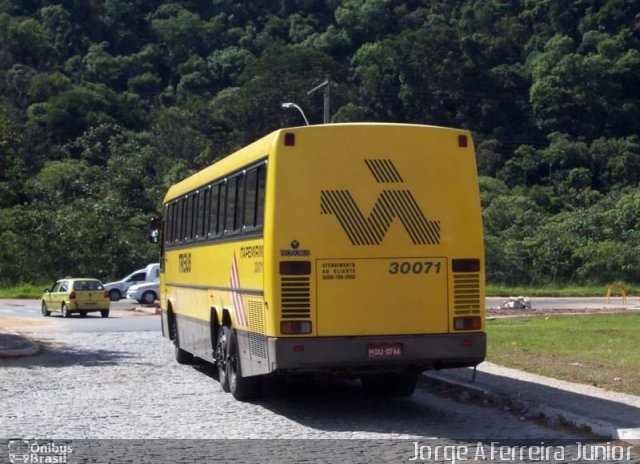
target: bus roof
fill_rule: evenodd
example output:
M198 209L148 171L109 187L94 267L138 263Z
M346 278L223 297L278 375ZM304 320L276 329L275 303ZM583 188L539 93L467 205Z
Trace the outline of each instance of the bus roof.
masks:
M466 130L430 125L371 122L361 122L357 123L344 123L289 127L274 131L256 141L221 159L170 187L165 196L164 201L166 203L192 191L199 187L233 172L245 166L268 156L272 151L274 145L279 140L281 133L293 131L328 130L335 128L362 127L383 126L404 127L418 127L467 132Z
M279 133L283 130L279 130L273 132L229 155L217 161L187 178L170 187L165 196L164 202L168 202L189 192L200 186L253 162L267 156L271 150L273 143L278 140Z

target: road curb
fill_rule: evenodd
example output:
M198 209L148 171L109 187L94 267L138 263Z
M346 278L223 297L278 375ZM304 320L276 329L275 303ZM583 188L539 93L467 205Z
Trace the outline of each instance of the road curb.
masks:
M425 372L422 377L427 383L437 387L446 387L463 394L457 399L463 401L474 398L492 406L508 411L519 416L524 420L528 419L543 420L549 426L569 426L579 431L591 433L601 438L621 440L636 446L640 437L640 428L621 428L609 422L589 417L559 408L541 404L536 404L521 397L492 391L469 383L447 378L436 372Z
M41 346L36 342L22 335L8 329L0 329L0 336L6 334L13 339L12 342L21 346L14 348L4 348L0 346L0 358L31 356L40 352Z

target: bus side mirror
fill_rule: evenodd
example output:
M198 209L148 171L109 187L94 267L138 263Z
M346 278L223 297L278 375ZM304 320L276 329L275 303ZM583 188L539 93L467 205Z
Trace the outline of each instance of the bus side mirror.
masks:
M162 219L160 218L155 218L155 217L151 219L150 223L151 231L148 236L148 238L149 242L157 244L159 241L160 232L159 231L161 227L162 223Z
M155 229L149 233L148 238L149 242L156 244L159 242L159 230Z

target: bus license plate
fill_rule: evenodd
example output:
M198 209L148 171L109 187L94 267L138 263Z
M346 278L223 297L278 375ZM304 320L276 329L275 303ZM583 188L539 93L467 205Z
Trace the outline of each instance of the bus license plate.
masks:
M385 343L386 344L371 344L367 345L367 353L369 358L389 358L398 357L402 355L403 345L399 343L393 343L389 344Z

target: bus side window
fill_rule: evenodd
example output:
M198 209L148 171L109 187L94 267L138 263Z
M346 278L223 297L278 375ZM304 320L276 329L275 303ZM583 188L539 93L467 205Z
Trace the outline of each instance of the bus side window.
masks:
M179 203L178 201L174 201L173 205L172 218L173 223L172 240L173 243L177 242L179 239L178 225L179 221L179 217L178 213L179 207Z
M246 175L245 191L244 212L244 216L243 225L245 229L252 230L255 228L256 208L256 198L257 176L257 169L250 169Z
M220 185L219 183L211 186L211 193L209 196L210 207L209 208L209 237L216 236L218 233L219 203Z
M256 209L255 228L262 228L264 220L265 197L266 185L266 170L267 164L258 167L257 192L256 205Z
M219 205L217 219L217 223L216 234L220 236L223 232L225 227L225 215L227 200L227 182L225 179L224 184L220 184L219 199Z
M242 230L243 208L244 197L245 183L245 175L244 173L237 176L237 185L235 203L234 225L233 229L235 234Z
M238 176L233 176L235 177L230 178L227 184L226 193L226 214L224 230L225 235L233 233L235 226L236 204L237 194L237 190Z
M203 196L201 216L202 216L202 226L200 234L201 234L202 238L206 238L208 231L208 222L210 217L209 212L211 191L210 187L203 191Z
M183 198L178 201L177 206L178 206L177 211L177 236L176 234L177 241L182 242L184 239L184 228L186 208L185 207L186 198Z
M205 220L205 204L208 191L207 189L202 189L197 195L197 201L195 211L195 218L194 222L195 228L195 233L194 235L196 240L202 239L204 236L204 232L203 232Z
M195 196L195 194L192 194L186 197L187 202L186 207L185 228L185 232L184 236L185 240L191 240L193 237L193 212L194 208L193 207Z
M164 235L165 243L171 243L172 236L171 235L172 220L171 217L173 206L172 204L166 204L164 207L164 216L165 220L164 224L166 229L166 231Z

